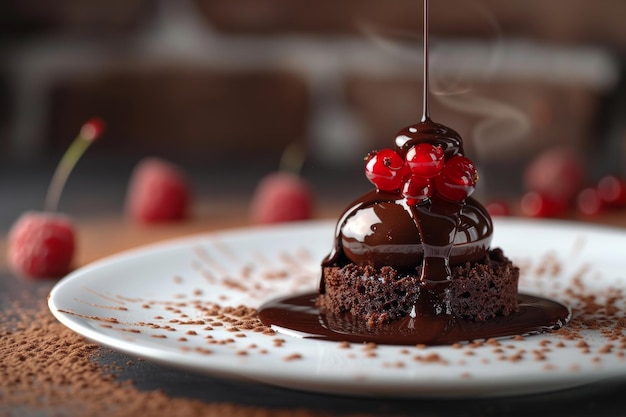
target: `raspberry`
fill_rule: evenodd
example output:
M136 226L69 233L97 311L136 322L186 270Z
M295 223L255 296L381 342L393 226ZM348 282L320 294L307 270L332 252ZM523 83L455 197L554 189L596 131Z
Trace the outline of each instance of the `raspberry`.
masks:
M378 190L392 192L400 189L404 179L410 172L403 158L395 151L387 148L370 153L366 159L365 172L367 179L376 186Z
M142 223L154 223L179 220L187 217L192 198L190 185L186 174L177 166L160 158L150 157L140 161L135 168L131 176L126 198L126 213L132 220Z
M444 198L454 201L462 201L471 195L475 189L476 184L478 180L478 174L475 166L472 161L465 157L460 155L456 155L446 162L444 167L440 174L435 179L437 190Z
M20 216L9 231L8 240L8 261L11 269L19 275L36 278L55 278L67 274L70 270L75 248L75 237L73 225L68 217L59 214L43 212L26 212Z
M270 174L261 179L256 188L251 202L250 213L252 221L257 224L265 224L310 219L312 216L314 198L310 186L301 176L287 172L279 171Z
M405 157L407 165L411 168L412 173L426 178L430 178L434 177L440 173L444 166L444 151L442 147L433 145L429 143L419 143L408 150Z

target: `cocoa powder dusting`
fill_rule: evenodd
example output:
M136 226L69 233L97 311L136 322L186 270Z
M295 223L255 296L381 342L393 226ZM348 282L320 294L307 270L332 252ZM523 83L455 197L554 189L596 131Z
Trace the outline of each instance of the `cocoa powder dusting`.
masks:
M224 403L207 404L199 400L170 397L161 390L145 391L137 389L132 381L118 381L114 373L118 368L102 366L95 361L101 350L99 346L88 341L56 321L42 302L38 310L29 310L15 303L6 310L12 311L12 317L0 322L0 411L0 415L18 415L22 411L62 416L75 415L122 417L147 415L154 416L260 416L285 416L304 417L330 415L303 410L280 410Z

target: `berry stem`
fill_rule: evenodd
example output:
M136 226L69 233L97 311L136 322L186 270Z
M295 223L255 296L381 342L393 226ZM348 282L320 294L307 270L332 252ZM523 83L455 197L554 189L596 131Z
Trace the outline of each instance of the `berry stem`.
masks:
M430 119L429 98L429 65L428 36L429 32L428 27L428 0L423 0L423 58L424 62L423 67L423 109L422 122L426 122Z
M102 120L95 118L86 122L82 127L78 135L64 154L55 171L48 189L44 206L45 211L56 212L62 191L69 175L80 158L85 151L101 134L104 126Z
M283 151L279 163L279 170L293 173L298 175L301 173L305 158L305 152L302 145L299 141L292 141Z

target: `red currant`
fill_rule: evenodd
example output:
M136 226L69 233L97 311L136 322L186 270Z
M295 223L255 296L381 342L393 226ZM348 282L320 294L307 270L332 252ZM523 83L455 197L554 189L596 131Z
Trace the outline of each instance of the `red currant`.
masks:
M579 212L585 215L596 215L602 212L604 208L604 205L598 191L594 188L589 187L584 189L579 192L576 198L576 205Z
M444 158L444 151L442 147L430 144L431 143L419 143L408 150L406 154L406 163L414 174L427 178L432 178L439 174L443 168L445 163Z
M511 209L508 203L504 201L490 201L485 207L490 216L511 216Z
M523 214L530 217L539 217L543 218L548 217L558 217L567 213L567 201L563 199L552 197L544 193L540 193L535 191L530 191L523 195L520 202L520 209Z
M585 172L584 165L575 153L568 148L554 147L543 152L531 161L524 170L523 183L525 190L532 191L536 191L553 198L564 199L571 202L582 187L583 189Z
M597 189L599 197L603 202L612 207L622 207L626 206L626 180L613 175L607 175L598 181Z
M371 182L381 191L396 191L400 189L403 180L409 172L402 157L395 151L387 148L370 153L366 159L365 172L367 178Z
M411 174L404 182L402 190L402 195L407 199L407 203L411 205L416 205L429 199L432 195L434 191L434 180L413 174Z
M471 160L461 155L456 155L446 162L440 174L435 179L437 190L443 197L450 200L459 202L470 196L474 192L476 184L478 180L478 174L475 166Z

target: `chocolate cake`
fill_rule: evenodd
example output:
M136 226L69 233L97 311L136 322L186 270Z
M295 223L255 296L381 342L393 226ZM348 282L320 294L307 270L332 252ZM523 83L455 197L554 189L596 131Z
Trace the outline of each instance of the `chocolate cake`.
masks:
M369 266L362 267L352 262L342 267L328 267L324 269L325 293L318 298L317 305L322 309L336 313L350 312L353 316L360 317L370 325L389 322L403 317L411 313L420 295L419 270L415 275L403 274L392 267L386 266L379 269ZM517 286L518 270L504 256L501 249L495 249L486 253L483 259L473 264L469 263L453 268L447 301L450 311L460 317L483 321L501 315L507 315L517 310Z
M518 285L519 271L499 248L490 248L493 228L491 218L483 206L470 196L478 179L475 167L463 154L462 139L451 129L427 120L402 130L396 137L395 148L372 153L367 158L366 175L378 188L356 200L344 213L337 224L334 248L322 264L322 276L316 304L321 312L336 314L350 313L352 320L361 320L372 326L381 325L409 316L435 316L444 315L477 321L485 321L498 316L506 316L518 310ZM425 185L411 189L411 181Z

